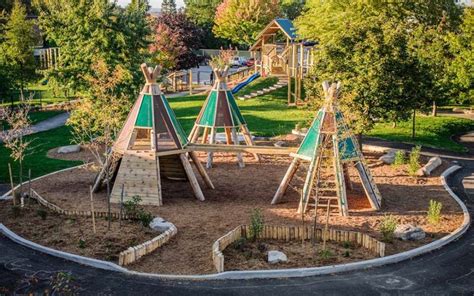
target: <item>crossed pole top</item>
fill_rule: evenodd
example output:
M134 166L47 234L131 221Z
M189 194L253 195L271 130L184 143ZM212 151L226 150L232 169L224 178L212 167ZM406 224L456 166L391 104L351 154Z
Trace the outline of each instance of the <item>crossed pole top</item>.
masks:
M226 79L228 74L229 68L229 66L227 65L222 68L220 67L213 68L213 71L215 75L215 80L221 82L225 82Z
M336 103L338 97L341 91L342 87L342 85L340 81L331 83L330 85L329 81L324 81L322 84L324 92L325 100L325 105L328 106L333 106L334 103Z
M161 68L159 65L155 66L155 68L149 67L148 68L146 63L142 63L140 67L145 77L146 83L148 85L157 84L156 82L160 72Z

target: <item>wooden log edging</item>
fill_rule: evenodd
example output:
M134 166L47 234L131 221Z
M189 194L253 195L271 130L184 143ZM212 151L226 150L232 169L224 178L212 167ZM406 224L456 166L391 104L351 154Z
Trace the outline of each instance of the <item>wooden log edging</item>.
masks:
M359 232L334 229L329 229L326 240L336 242L351 242L369 250L373 254L380 257L385 257L385 243L379 241L367 234ZM298 240L309 240L313 239L313 226L308 226L304 227L300 226L280 226L264 225L262 232L256 237L259 239L269 239L289 241ZM212 257L213 263L218 273L224 272L224 256L222 252L227 247L242 237L249 238L249 225L242 225L237 227L220 238L212 245ZM324 232L321 228L317 228L315 234L315 239L319 241L323 240Z
M170 228L158 236L137 246L131 247L124 251L119 254L119 265L122 266L128 265L135 262L144 256L154 251L163 245L167 242L174 236L177 234L177 229L175 225L172 225Z
M56 213L68 216L73 216L92 217L92 213L93 212L89 211L66 210L54 204L49 202L40 195L33 189L31 189L31 198L36 200L40 204L45 207ZM103 218L108 217L108 212L104 211L94 211L95 217ZM134 220L138 218L134 216L122 214L122 219L129 220ZM116 212L111 212L111 217L116 219L120 219L120 213Z

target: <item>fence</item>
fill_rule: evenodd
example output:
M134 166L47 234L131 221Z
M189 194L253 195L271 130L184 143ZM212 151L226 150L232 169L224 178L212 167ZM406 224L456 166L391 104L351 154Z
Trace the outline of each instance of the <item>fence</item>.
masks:
M385 244L366 234L359 232L331 229L325 234L323 230L318 228L315 233L315 239L319 241L323 240L324 236L328 241L343 242L352 242L369 250L375 255L382 257L385 256ZM310 226L305 227L299 226L277 226L265 225L262 232L257 238L263 239L286 240L284 241L297 240L306 240L313 239L313 228ZM224 256L222 252L228 246L242 237L249 238L249 226L245 225L241 225L236 228L217 240L212 247L212 260L217 272L224 272Z

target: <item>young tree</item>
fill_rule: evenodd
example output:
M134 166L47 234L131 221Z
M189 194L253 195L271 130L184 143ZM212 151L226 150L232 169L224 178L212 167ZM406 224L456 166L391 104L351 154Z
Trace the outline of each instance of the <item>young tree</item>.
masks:
M202 30L189 20L185 13L181 12L173 14L161 14L156 20L155 26L154 41L151 47L151 51L155 58L155 62L166 68L175 70L186 69L197 66L199 61L198 57L195 52L201 47Z
M15 109L10 109L4 108L0 113L4 120L9 125L9 129L3 134L3 140L5 147L9 149L11 159L18 163L19 172L18 173L18 180L20 185L19 189L20 196L23 196L22 184L23 182L23 163L24 159L27 154L31 141L25 139L25 136L30 133L30 125L29 114L30 108L29 99L27 99ZM16 205L16 196L13 196L13 201Z
M453 77L454 86L457 97L457 103L468 103L472 104L474 101L474 8L465 8L462 25L458 34L451 33L449 36L450 51L454 56L453 60L449 67L449 70Z
M20 88L20 98L24 100L23 92L27 83L35 79L36 75L36 64L33 53L34 47L38 40L33 27L33 23L27 19L26 9L19 1L15 1L11 13L5 26L4 39L2 44L0 56L1 63L6 69L7 78L11 81L14 87Z
M297 18L303 11L306 1L304 0L280 0L280 4L282 15L286 18L293 20Z
M272 20L280 14L280 10L279 1L275 0L224 0L217 8L215 17L213 31L216 36L231 40L231 41L244 46L248 46L254 43L259 32Z
M203 33L202 41L204 48L218 48L228 45L226 40L217 37L213 34L212 29L214 22L214 18L216 11L217 6L221 3L221 0L185 0L185 12L189 19L202 29Z
M164 14L172 14L177 12L177 9L175 0L163 0L161 7L161 13Z
M127 74L127 79L115 86L117 92L125 93L131 100L139 89L142 79L137 69L148 57L149 40L151 32L148 17L147 19L148 2L143 0L135 0L125 8L118 7L114 1L90 0L66 0L62 1L48 0L36 0L36 7L39 12L39 24L49 40L62 49L58 67L48 71L47 75L54 78L62 85L76 91L87 92L90 87L90 82L83 78L94 74L93 65L98 60L102 60L110 69L120 65Z

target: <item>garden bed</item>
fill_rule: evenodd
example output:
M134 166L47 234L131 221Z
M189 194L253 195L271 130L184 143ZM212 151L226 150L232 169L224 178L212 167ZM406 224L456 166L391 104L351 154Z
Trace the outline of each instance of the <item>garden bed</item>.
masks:
M248 224L250 214L254 208L261 208L267 224L295 226L301 225L301 215L296 213L299 195L290 188L280 204L272 206L270 202L292 158L284 156L264 156L261 163L255 162L251 155L245 155L246 167L242 169L238 168L235 157L215 153L214 166L209 172L216 189L210 190L202 186L206 199L203 203L196 200L188 183L168 180L163 180L163 207L146 206L147 210L174 223L178 229L178 234L158 250L128 267L137 271L173 274L198 274L215 272L211 257L211 246L219 237L241 224ZM350 217L331 216L329 222L330 228L364 232L380 240L379 225L386 214L393 215L398 223L412 223L422 227L427 233L427 237L421 241L411 242L396 241L387 244L385 254L389 255L421 246L443 236L457 228L462 222L462 211L441 185L439 174L449 166L445 163L430 177L413 178L407 175L405 166L394 167L377 163L378 154L366 154L372 172L384 199L382 211L378 212L370 211L370 205L363 195L363 189L359 183L355 182L354 190L348 194ZM74 169L33 182L33 188L46 199L66 209L89 210L90 206L88 189L94 178L96 173L83 169ZM441 222L436 225L429 224L426 215L430 199L443 203ZM105 189L95 195L95 205L97 210L106 210ZM318 221L319 226L323 223L324 213L320 211ZM350 169L351 178L355 181L356 170ZM362 259L355 255L346 260L352 261ZM314 265L312 263L291 265L291 267ZM22 235L24 229L12 229ZM307 222L311 219L312 213L306 215ZM201 160L205 161L205 154L200 153ZM113 204L112 211L118 211L118 207ZM43 243L33 237L34 242ZM122 234L116 233L118 239ZM118 226L116 220L113 225Z

